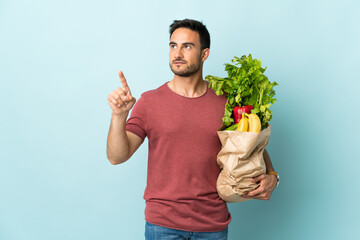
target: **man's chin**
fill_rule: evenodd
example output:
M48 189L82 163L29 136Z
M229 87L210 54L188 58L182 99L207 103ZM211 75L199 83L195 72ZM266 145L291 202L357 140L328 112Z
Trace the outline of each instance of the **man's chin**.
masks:
M176 69L172 66L170 66L171 70L174 74L178 76L182 76L186 75L186 71L182 70L178 70Z
M173 70L175 69L171 67L172 72L177 76L184 77L188 77L193 75L198 71L194 71L180 70Z
M195 73L189 72L183 72L177 71L173 71L173 73L177 76L184 77L188 77L194 74Z

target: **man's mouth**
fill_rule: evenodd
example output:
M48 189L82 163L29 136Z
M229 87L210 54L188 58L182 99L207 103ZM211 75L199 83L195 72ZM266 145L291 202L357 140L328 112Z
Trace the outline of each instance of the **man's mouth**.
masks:
M185 61L179 60L175 60L174 59L173 64L177 65L181 65L187 63Z

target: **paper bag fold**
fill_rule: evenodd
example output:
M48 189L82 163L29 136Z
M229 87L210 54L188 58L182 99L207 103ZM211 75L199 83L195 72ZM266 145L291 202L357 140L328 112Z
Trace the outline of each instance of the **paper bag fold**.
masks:
M231 131L218 131L218 135L222 145L221 149L217 156L217 163L220 167L221 171L217 180L217 191L222 199L228 202L240 202L248 200L240 196L257 188L258 184L251 181L251 177L256 177L266 172L266 168L263 156L263 152L269 141L271 130L270 125L259 133Z

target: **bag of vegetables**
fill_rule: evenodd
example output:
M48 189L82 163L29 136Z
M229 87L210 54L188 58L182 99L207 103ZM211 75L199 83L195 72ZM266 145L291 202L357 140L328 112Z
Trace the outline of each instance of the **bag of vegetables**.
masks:
M270 105L276 103L274 86L279 85L275 82L270 82L264 74L266 68L261 68L261 60L253 59L250 53L249 56L236 57L231 61L235 64L224 64L229 77L223 78L208 75L205 79L209 82L209 86L217 95L221 95L225 94L227 101L225 105L225 111L223 119L223 125L218 131L218 135L222 145L221 149L217 156L217 163L221 170L217 182L217 190L221 198L228 202L240 202L248 200L240 196L251 191L258 187L258 183L253 183L250 179L258 176L266 172L266 168L263 157L263 152L268 143L270 137L271 129L268 123L272 117L272 113L269 109Z

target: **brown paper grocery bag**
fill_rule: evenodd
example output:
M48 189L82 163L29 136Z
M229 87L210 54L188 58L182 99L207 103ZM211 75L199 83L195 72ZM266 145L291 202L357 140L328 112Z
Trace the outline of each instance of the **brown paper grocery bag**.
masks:
M220 196L224 201L231 202L240 202L248 200L240 196L257 188L259 184L251 182L251 178L256 177L266 172L266 168L263 156L263 152L269 141L271 130L270 125L266 128L259 133L232 131L218 131L218 135L222 144L222 148L217 156L217 163L220 167L221 171L217 180L217 190Z

